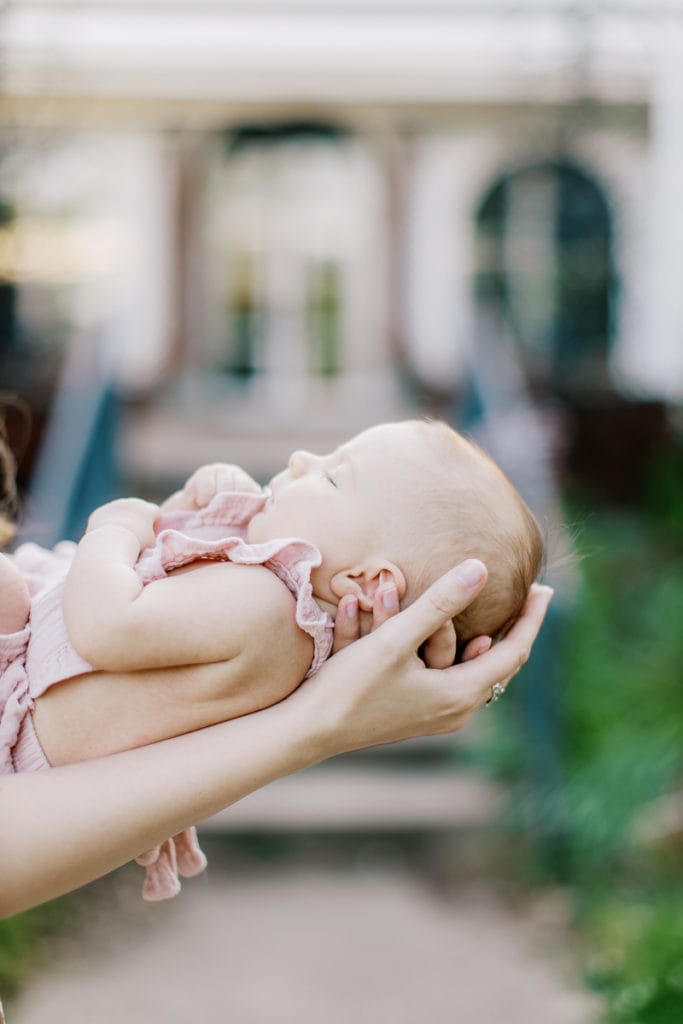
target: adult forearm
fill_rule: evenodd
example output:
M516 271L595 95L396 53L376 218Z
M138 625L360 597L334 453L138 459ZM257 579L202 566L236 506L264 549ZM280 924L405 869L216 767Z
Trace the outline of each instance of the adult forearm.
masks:
M0 822L4 823L0 848L0 916L8 916L76 888L116 868L175 833L229 805L268 782L313 763L319 757L312 735L306 735L300 716L291 715L284 704L265 711L147 747L88 762L29 774L7 776L0 778Z
M491 650L473 660L444 670L427 669L415 650L473 599L485 580L484 568L477 579L459 569L447 574L403 613L336 655L282 703L249 716L140 749L68 767L0 778L0 916L6 916L79 886L111 870L158 843L273 780L341 752L418 735L456 730L466 724L473 711L490 697L492 685L506 682L525 661L542 622L551 593L547 588L533 587L524 613L506 637Z

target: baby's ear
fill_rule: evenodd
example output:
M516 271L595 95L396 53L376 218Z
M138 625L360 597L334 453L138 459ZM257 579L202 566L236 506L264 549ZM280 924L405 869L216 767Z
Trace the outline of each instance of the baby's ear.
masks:
M381 587L388 586L393 583L396 588L400 601L406 593L406 581L402 570L394 563L385 560L372 559L348 569L342 570L333 577L330 583L331 589L337 598L350 594L354 595L358 599L360 610L371 612L377 590Z

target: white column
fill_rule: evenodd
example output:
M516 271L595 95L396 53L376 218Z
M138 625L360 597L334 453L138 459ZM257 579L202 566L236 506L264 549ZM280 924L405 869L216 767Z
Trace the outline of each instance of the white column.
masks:
M683 205L681 184L683 176L683 24L677 19L671 19L659 39L660 52L654 74L650 122L650 162L648 186L648 216L644 221L648 234L644 248L645 262L641 270L641 299L638 331L629 332L629 345L624 345L619 355L619 368L629 383L637 389L672 400L683 396Z
M471 232L471 226L459 204L458 162L453 153L454 140L428 140L418 149L407 221L407 278L406 315L408 351L415 370L426 383L439 388L452 387L460 376L462 360L459 344L466 333L463 329L464 312L468 305L471 286L468 260L464 251Z
M455 387L461 379L472 351L475 326L473 283L475 267L476 211L494 172L499 165L500 140L486 124L478 130L455 131L446 136L423 140L417 153L407 219L407 279L405 305L409 354L417 371L425 382L440 389Z
M172 319L174 307L172 299L175 234L174 215L174 166L163 138L152 133L118 140L116 151L117 188L111 187L109 199L125 233L125 258L117 276L117 292L109 321L113 369L120 386L131 393L157 384L167 365L173 329Z

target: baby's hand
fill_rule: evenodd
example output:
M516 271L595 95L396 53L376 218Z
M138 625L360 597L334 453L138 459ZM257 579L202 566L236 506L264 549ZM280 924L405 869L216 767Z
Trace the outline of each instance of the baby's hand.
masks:
M215 463L200 467L192 475L185 484L182 493L185 501L184 508L205 508L217 494L224 491L236 491L254 493L261 493L261 486L239 466L232 464Z
M96 509L89 518L86 532L90 533L104 526L119 526L129 530L137 537L141 550L154 545L156 540L154 529L154 522L160 510L156 504L136 498L121 498L108 503Z

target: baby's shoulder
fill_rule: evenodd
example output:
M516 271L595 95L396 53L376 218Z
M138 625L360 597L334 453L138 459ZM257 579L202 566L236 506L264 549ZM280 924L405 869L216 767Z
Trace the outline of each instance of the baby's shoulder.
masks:
M297 604L295 596L286 585L271 569L262 564L251 565L218 562L208 565L204 577L208 585L210 575L215 583L215 600L229 596L231 606L243 624L247 624L242 645L242 658L256 674L276 671L278 665L289 662L289 669L295 668L299 681L305 675L312 660L313 644L311 637L298 625L296 616Z
M208 605L218 609L228 610L234 617L252 625L263 637L295 629L301 633L296 623L296 598L285 583L268 566L261 564L245 564L219 560L207 560L195 563L174 572L173 576L187 574L191 579L191 588L202 601L204 608Z

